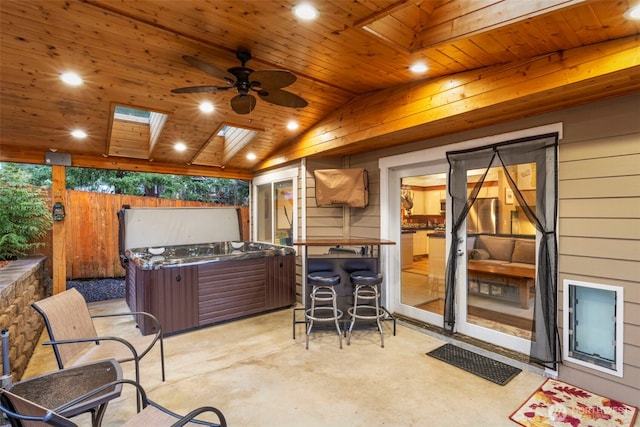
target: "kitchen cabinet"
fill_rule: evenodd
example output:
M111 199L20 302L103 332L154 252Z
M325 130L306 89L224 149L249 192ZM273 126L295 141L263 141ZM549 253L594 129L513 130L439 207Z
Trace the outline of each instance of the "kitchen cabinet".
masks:
M419 191L415 190L411 193L413 193L413 202L412 215L423 215L427 214L425 206L425 191Z
M410 232L402 233L401 240L401 263L402 269L411 268L413 261L413 237L415 233Z
M432 230L427 230L426 233L427 233L426 240L426 254L429 255L430 249L430 235L434 234L436 232Z
M441 215L441 209L440 211L441 205L440 203L441 199L441 191L437 190L426 191L426 215Z
M428 245L427 230L416 230L416 231L413 237L413 255L428 255Z
M443 279L445 277L446 253L446 240L444 235L434 235L429 236L429 248L430 252L429 257L429 276L439 279Z
M521 164L517 165L517 176L516 180L518 187L521 191L524 190L535 190L536 186L536 168L534 163L527 164Z

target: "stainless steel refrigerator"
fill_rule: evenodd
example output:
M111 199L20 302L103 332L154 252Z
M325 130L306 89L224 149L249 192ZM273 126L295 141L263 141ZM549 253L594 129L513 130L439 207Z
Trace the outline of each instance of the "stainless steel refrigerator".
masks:
M497 230L498 212L498 198L477 198L467 217L467 234L496 234Z

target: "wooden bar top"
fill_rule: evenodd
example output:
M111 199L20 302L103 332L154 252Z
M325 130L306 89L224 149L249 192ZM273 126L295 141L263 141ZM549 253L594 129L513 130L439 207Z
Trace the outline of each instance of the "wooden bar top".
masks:
M376 245L395 245L395 242L388 240L368 238L341 238L337 237L335 238L328 238L306 239L293 241L292 245L297 246L334 246L338 245L343 246Z

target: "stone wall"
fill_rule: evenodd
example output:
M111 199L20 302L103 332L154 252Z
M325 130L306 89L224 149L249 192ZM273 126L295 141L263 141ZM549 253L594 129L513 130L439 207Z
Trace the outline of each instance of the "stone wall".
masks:
M29 258L14 261L0 271L0 330L9 329L9 359L13 382L20 380L24 372L38 342L44 326L43 318L30 306L33 302L42 299L51 293L49 284L45 274L45 257L39 256L34 256Z

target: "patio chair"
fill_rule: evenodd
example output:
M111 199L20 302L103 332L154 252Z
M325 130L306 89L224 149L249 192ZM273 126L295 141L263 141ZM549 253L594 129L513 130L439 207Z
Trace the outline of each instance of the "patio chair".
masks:
M117 384L130 384L137 388L137 393L142 399L142 409L138 410L137 414L123 424L124 427L132 427L151 426L155 427L168 426L176 427L188 425L200 425L212 427L227 427L226 420L222 412L217 408L210 406L199 407L182 416L150 400L145 391L136 381L122 379L105 385L94 390L55 409L45 408L10 392L6 390L0 389L0 413L4 412L10 421L12 426L35 427L44 424L62 427L79 427L73 421L60 415L65 409L82 403L109 388L113 387ZM205 413L213 413L218 422L208 421L212 416L208 416L207 420L202 419Z
M120 362L134 361L135 367L135 382L140 382L139 362L158 342L160 347L161 369L162 381L165 381L164 349L162 328L157 318L149 313L141 312L132 312L97 315L91 316L84 297L76 289L72 288L63 292L33 303L32 307L42 315L50 338L44 345L52 345L57 362L60 369L71 366L108 359L114 359ZM127 316L133 315L149 316L157 325L157 334L144 336L139 335L123 338L111 336L99 337L92 318Z

